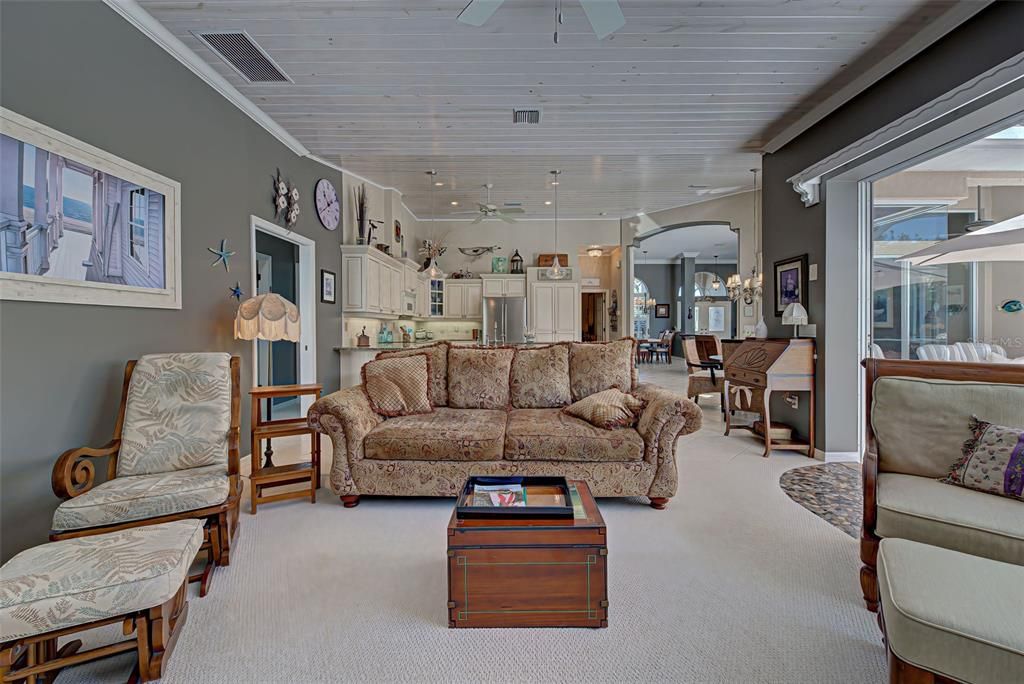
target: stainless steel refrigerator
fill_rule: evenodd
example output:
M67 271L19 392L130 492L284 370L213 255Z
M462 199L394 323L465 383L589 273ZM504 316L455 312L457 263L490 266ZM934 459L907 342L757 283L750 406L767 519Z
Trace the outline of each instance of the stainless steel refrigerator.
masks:
M484 299L483 316L483 342L488 345L503 344L520 344L525 342L526 318L526 297L488 297Z

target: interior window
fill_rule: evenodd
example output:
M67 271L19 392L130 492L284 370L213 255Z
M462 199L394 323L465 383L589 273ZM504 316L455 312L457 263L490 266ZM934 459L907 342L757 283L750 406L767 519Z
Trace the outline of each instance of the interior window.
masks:
M650 298L649 289L645 282L638 278L634 278L633 295L633 310L634 328L633 335L638 339L645 339L649 337L651 311L648 305L648 301Z

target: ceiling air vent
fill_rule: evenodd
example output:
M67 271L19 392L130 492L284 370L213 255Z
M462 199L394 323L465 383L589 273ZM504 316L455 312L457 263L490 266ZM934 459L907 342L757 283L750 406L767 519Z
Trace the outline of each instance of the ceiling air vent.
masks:
M269 56L264 49L257 45L245 31L223 31L215 32L192 33L203 42L246 80L253 83L286 83L292 81Z
M513 109L513 124L539 124L541 113L539 109Z
M509 208L522 208L522 201L505 201L502 206Z

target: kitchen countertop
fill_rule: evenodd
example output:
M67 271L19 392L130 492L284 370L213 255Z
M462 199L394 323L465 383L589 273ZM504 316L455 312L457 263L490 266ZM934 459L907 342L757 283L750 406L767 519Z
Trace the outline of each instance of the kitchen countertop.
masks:
M406 344L400 342L396 343L385 344L371 343L371 345L366 347L349 346L343 347L333 347L334 351L339 353L353 351L384 351L393 350L410 349L429 346L437 342L445 341L455 345L464 346L489 347L494 346L490 344L485 344L478 340L467 339L463 340L441 339L435 339L433 340L419 340ZM500 346L531 346L538 343L511 343L507 345L497 345Z

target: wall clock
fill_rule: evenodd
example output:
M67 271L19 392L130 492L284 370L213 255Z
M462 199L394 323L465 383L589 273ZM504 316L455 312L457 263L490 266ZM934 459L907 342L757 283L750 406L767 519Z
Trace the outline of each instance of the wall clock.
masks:
M327 178L321 178L315 186L315 203L318 216L324 228L334 231L338 226L340 221L340 202L335 187Z

